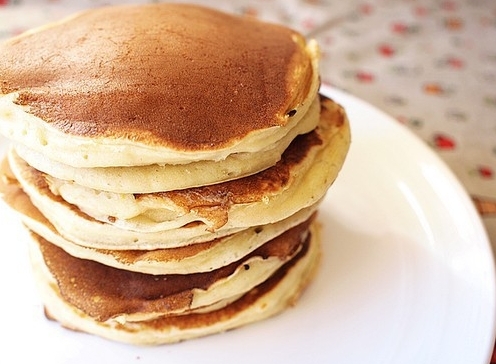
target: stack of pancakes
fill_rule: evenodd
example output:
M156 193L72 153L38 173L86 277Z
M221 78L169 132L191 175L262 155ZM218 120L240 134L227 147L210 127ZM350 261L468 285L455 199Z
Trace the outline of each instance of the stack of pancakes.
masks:
M310 279L320 256L316 209L342 166L350 143L349 128L343 108L319 94L318 47L291 29L192 5L155 4L150 5L107 7L87 11L11 39L0 46L0 132L12 140L12 147L2 165L2 197L19 215L29 231L32 266L48 316L67 327L138 345L169 343L223 331L274 315L293 303Z

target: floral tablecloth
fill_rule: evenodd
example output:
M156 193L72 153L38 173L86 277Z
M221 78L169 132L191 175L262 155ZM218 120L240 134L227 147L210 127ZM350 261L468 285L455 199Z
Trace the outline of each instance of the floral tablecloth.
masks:
M205 0L195 2L288 25L319 41L322 49L321 75L323 83L345 90L373 104L404 124L434 150L448 164L472 197L482 217L493 245L496 248L496 0L365 0L355 1L327 0L243 0L239 1ZM74 1L60 0L0 0L0 40L15 35L24 30L59 18L80 9L105 5L119 1L87 0Z

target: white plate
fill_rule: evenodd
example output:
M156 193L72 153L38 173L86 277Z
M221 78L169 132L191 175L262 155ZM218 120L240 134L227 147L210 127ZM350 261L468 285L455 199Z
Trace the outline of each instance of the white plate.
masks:
M26 252L25 235L16 218L1 204L3 257L0 267L2 290L0 305L2 332L7 336L2 339L0 356L9 362L92 363L325 363L475 364L488 362L495 336L495 271L489 243L479 218L464 190L443 163L420 141L395 121L364 102L337 90L325 88L324 92L345 106L351 121L353 142L346 164L322 205L320 217L324 224L324 254L320 272L297 305L277 317L223 334L163 347L134 347L63 329L44 318L41 305L32 282Z

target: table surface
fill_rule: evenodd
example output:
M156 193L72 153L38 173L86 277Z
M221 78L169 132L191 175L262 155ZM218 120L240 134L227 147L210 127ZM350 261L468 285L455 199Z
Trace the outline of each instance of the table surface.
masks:
M472 198L486 227L493 249L496 244L496 2L492 0L373 0L365 1L315 0L265 0L218 1L205 0L195 2L233 12L287 25L318 41L322 50L321 75L323 83L346 91L378 107L405 125L439 155L456 175ZM54 0L0 0L0 40L8 38L28 29L62 17L80 9L110 4L117 1L89 0L74 1ZM491 362L496 363L496 354Z

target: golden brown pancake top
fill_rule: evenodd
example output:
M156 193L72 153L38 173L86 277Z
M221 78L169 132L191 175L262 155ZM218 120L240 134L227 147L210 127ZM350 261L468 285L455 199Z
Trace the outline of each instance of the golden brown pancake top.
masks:
M114 316L122 314L160 312L165 314L174 310L188 308L193 298L192 288L207 289L210 285L234 272L240 265L244 264L244 269L249 269L249 265L243 263L250 257L259 256L264 258L277 257L284 259L293 255L298 249L302 241L303 233L308 230L311 218L285 232L257 249L239 261L210 272L198 273L183 275L154 275L128 271L110 267L94 261L76 258L68 254L63 250L33 233L33 236L39 243L46 265L56 280L63 297L69 302L97 320L104 321Z
M181 150L203 150L228 146L235 140L240 140L252 131L285 124L290 116L286 115L307 95L312 75L311 59L304 49L304 38L286 27L264 23L248 17L235 16L196 6L181 4L149 4L133 6L104 7L83 12L68 21L14 38L0 45L0 93L19 92L18 104L29 106L30 112L65 133L79 136L116 139L122 138L152 145L162 145Z

